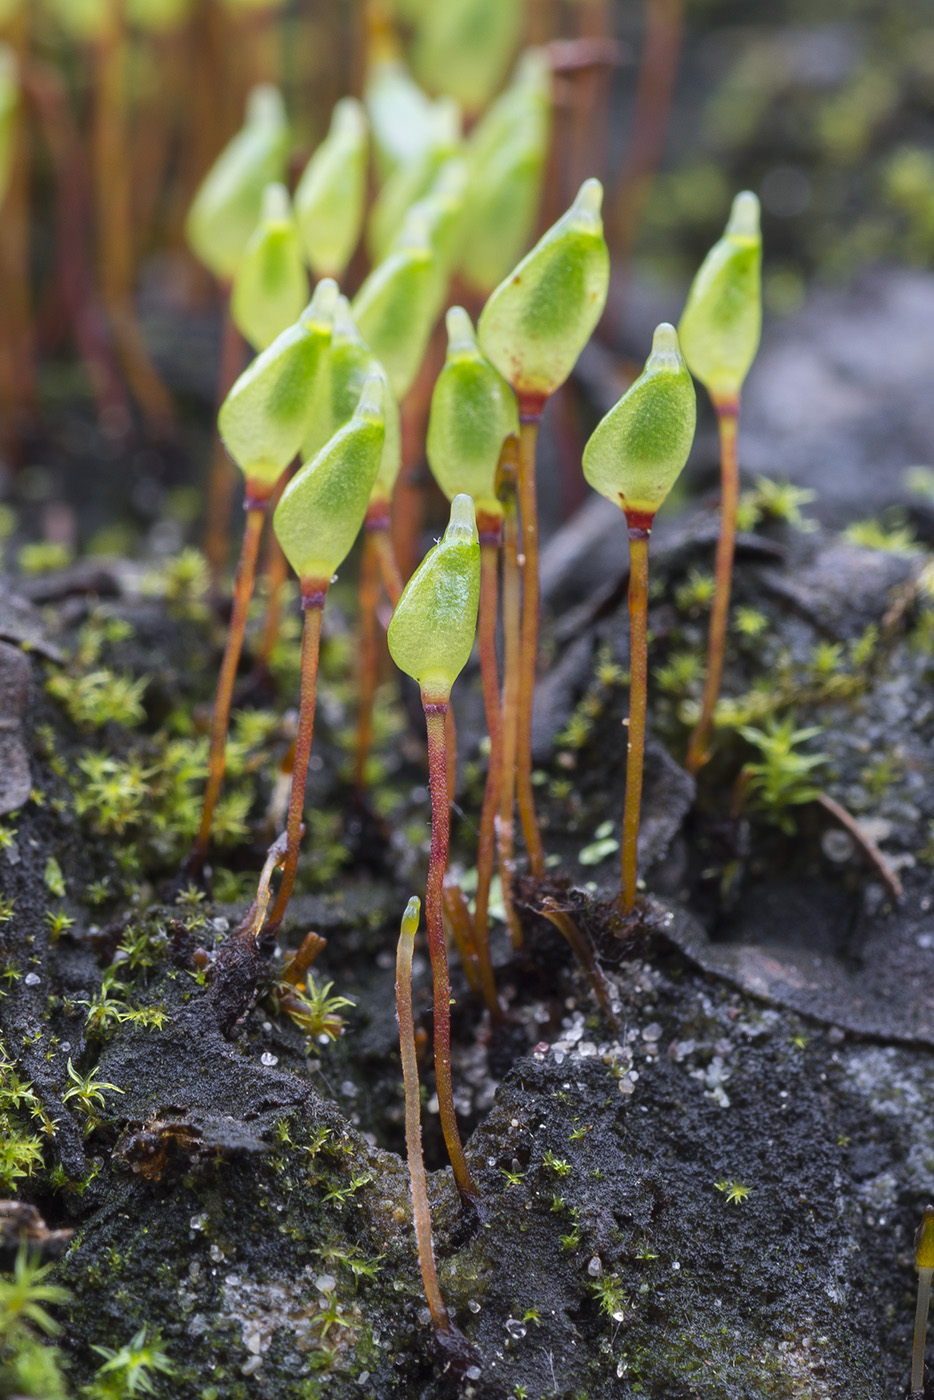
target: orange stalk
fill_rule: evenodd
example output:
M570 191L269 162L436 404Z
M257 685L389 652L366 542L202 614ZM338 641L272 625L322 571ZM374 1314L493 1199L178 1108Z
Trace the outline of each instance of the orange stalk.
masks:
M514 907L512 895L515 872L515 825L514 821L519 698L519 666L521 643L521 567L519 561L519 529L515 487L515 441L512 437L509 453L505 447L500 465L500 498L504 507L503 544L503 609L504 671L502 705L502 776L496 825L499 869L504 907L513 947L517 950L522 944L522 929Z
M516 760L516 786L518 807L531 873L539 879L545 874L544 853L536 816L531 778L532 768L532 715L537 662L540 595L539 570L538 520L535 472L535 452L543 402L520 395L520 432L518 490L521 515L522 551L524 558L518 704L518 726Z
M629 524L630 568L629 593L630 635L630 691L626 783L621 849L621 892L620 901L623 912L630 912L635 904L637 889L637 852L642 790L647 699L647 627L649 526Z
M739 398L714 399L720 436L721 482L720 532L717 546L715 568L715 589L709 628L707 666L700 716L690 739L685 767L694 775L706 761L716 703L719 697L724 666L736 531L736 522L739 494L739 476L737 450L737 437Z
M230 460L219 437L215 435L206 493L206 520L203 546L214 587L218 587L227 562L229 545L229 523L232 509L235 477ZM244 356L244 341L232 318L229 300L230 287L221 288L224 299L220 363L218 373L217 408L223 403L240 372Z
M481 968L485 1000L492 1016L498 1017L499 1009L489 952L489 896L495 860L496 824L503 781L503 728L496 648L496 634L498 607L498 571L502 524L498 517L483 517L478 520L481 557L481 585L478 630L482 685L490 746L487 775L479 827L477 859L477 885L474 917L477 955Z

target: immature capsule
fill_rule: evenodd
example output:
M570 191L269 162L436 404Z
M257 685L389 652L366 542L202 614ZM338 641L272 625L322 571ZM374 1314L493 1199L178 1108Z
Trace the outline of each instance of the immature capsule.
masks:
M427 193L441 166L456 153L460 144L460 113L455 103L445 98L434 105L427 146L419 155L397 166L387 178L375 200L369 219L367 242L373 264L387 256L412 206Z
M266 496L292 460L309 431L309 420L315 409L320 376L331 337L333 311L338 295L337 284L326 278L316 288L312 300L297 323L283 332L238 378L221 407L218 418L219 431L229 453L244 472L250 486Z
M367 377L355 413L348 423L339 429L313 460L305 464L285 488L273 518L274 530L285 555L302 582L303 591L316 586L325 591L332 577L349 552L363 523L370 494L378 473L384 441L383 403L385 388L379 376Z
M631 525L648 526L686 464L693 440L696 422L696 398L692 381L679 349L677 333L672 325L663 322L655 331L652 350L643 371L623 397L597 425L583 452L583 469L586 480L595 490L621 507Z
M480 583L480 550L473 503L468 495L459 494L452 502L449 524L440 542L429 551L407 584L390 620L387 637L391 657L399 668L418 682L425 701L446 703L455 680L471 655L476 629Z
M295 213L308 262L315 274L339 277L343 272L358 242L362 225L366 190L367 124L362 105L353 97L344 97L335 104L328 134L311 157L299 181L294 198Z
M519 0L447 0L442 4L429 4L423 11L418 24L413 53L414 67L421 80L432 89L454 96L470 113L482 110L500 86L516 48L523 19L523 7Z
M417 375L433 324L435 309L435 261L427 222L416 214L410 214L388 257L370 273L353 302L353 314L362 336L385 369L396 398L401 401Z
M273 183L264 190L260 219L245 248L234 278L231 294L231 313L235 324L247 340L258 350L267 348L279 334L297 320L308 299L308 283L298 231L293 217L288 191L284 185Z
M433 475L450 500L461 491L472 497L478 514L500 518L503 510L496 494L495 480L502 444L508 435L518 433L518 411L514 394L500 374L481 353L471 321L463 307L452 307L447 314L448 347L446 359L433 391L426 444L428 459Z
M758 198L746 190L736 196L723 237L711 248L693 281L678 330L682 351L691 373L704 384L714 401L736 398L755 357L761 336L761 263L762 249Z
M561 217L491 295L480 316L478 329L481 348L523 399L542 402L565 381L603 312L609 283L609 257L600 214L603 192L600 182L592 178L584 182L571 208Z
M254 88L249 95L244 125L220 154L197 191L186 221L186 234L193 251L218 279L226 281L233 277L243 252L260 216L263 192L268 184L282 180L285 174L289 143L289 130L282 96L274 86L266 84Z
M20 90L15 55L8 45L0 42L0 206L2 204L9 185L15 147L15 135L20 98Z

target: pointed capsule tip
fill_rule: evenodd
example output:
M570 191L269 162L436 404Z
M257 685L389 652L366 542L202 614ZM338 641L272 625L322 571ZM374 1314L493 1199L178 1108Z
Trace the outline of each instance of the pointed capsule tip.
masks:
M424 199L411 207L400 230L393 243L393 248L399 250L431 251L431 226L423 207L426 202Z
M600 221L604 190L601 183L596 177L590 177L583 182L572 206L575 215L587 221Z
M444 542L478 541L474 501L468 494L459 493L452 500L449 524L444 535Z
M760 204L757 196L751 191L745 190L735 196L726 230L728 235L750 238L758 238L760 234Z
M281 93L275 85L270 83L262 83L253 87L248 94L246 105L246 124L269 122L277 124L284 124L286 119L284 101Z
M462 306L451 306L447 312L445 321L448 338L448 353L453 354L476 351L477 347L476 334L470 316Z
M306 324L313 321L330 323L333 318L338 298L340 294L337 282L331 278L323 278L317 283L310 302L303 313L301 320Z
M359 400L355 412L355 416L374 414L378 416L382 416L384 405L384 386L382 378L377 374L368 374L364 381Z
M287 223L291 222L291 206L288 188L283 184L276 181L265 186L262 197L261 221L268 224Z
M671 323L663 322L656 327L653 337L652 353L679 353L680 348L676 329Z
M344 340L359 340L360 336L353 317L349 301L342 293L336 297L334 304L332 337L333 341Z
M337 100L332 113L331 130L340 131L355 135L362 135L366 128L366 117L361 103L354 97L348 96Z
M418 928L421 903L418 896L412 896L408 902L402 917L400 933L402 937L414 938Z

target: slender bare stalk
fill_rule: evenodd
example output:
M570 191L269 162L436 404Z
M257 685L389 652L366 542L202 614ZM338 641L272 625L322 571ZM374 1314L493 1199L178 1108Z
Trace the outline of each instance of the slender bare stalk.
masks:
M402 921L397 951L395 988L405 1095L405 1125L407 1150L413 1205L413 1214L419 1261L425 1292L435 1331L449 1332L450 1320L440 1291L434 1259L427 1185L422 1149L419 1084L412 1003L411 980L414 940L418 925L419 901L414 897L409 902Z
M265 934L267 941L275 940L289 902L296 879L303 822L305 792L314 724L322 617L325 599L330 580L306 580L302 579L302 604L304 615L301 660L301 683L299 716L292 773L286 831L287 835L286 853L281 880Z
M451 989L443 926L443 884L448 852L450 828L450 812L446 752L446 728L447 702L433 700L423 692L422 699L427 725L429 773L432 815L432 833L426 899L426 920L434 990L434 1065L442 1131L461 1198L474 1198L477 1194L464 1154L454 1108L451 1065L450 1009Z
M225 772L225 756L234 684L243 644L249 604L252 596L261 533L266 514L267 499L248 495L246 505L246 522L234 587L233 604L216 694L212 721L208 765L208 776L200 826L189 860L189 869L196 873L202 868L207 851L213 819Z
M554 898L546 896L540 907L540 913L561 932L586 971L597 999L615 1035L619 1035L619 1023L612 1006L611 990L597 961L592 943L584 934L569 912L560 906Z
M464 894L457 883L445 879L443 887L443 907L446 928L450 933L457 951L466 980L472 992L480 994L482 989L476 945L475 927Z
M270 530L268 537L262 577L266 588L266 610L259 647L256 652L255 665L260 672L268 670L269 661L279 636L281 619L282 592L289 576L289 566L274 530ZM297 457L290 467L280 475L269 498L268 511L271 518L286 486L291 479L300 461Z
M519 684L521 637L521 567L519 561L519 529L514 477L511 473L516 465L504 454L500 464L501 498L504 508L503 541L503 612L504 672L502 706L502 776L499 807L496 823L499 869L503 902L513 948L518 949L523 942L522 929L513 902L513 888L515 872L515 819L516 756L518 739Z
M371 533L367 531L364 537L358 587L359 622L358 691L357 727L355 755L355 788L362 793L366 786L365 772L373 735L373 709L379 674L379 657L377 611L380 595L380 580L379 561Z
M736 533L736 522L739 492L739 477L737 447L739 401L738 396L714 401L719 426L721 465L721 496L720 527L715 566L715 589L709 628L707 668L700 716L690 739L686 761L687 770L694 775L707 759L714 712L720 692L724 663Z
M620 902L623 912L629 912L634 906L637 890L637 853L641 806L647 699L647 627L649 526L629 523L630 566L629 593L630 633L630 690L626 782L621 851L621 891Z
M532 768L532 716L537 660L540 595L539 570L538 520L535 472L535 454L543 401L520 395L520 431L518 488L521 519L523 566L523 580L516 767L516 786L518 807L531 873L539 879L545 874L544 852L537 822L531 778Z
M499 555L503 525L498 517L483 516L478 519L481 559L481 585L478 630L482 685L490 746L487 775L479 827L477 858L477 885L474 917L476 948L482 976L484 996L491 1016L498 1018L499 1008L489 951L489 896L495 862L496 824L503 780L503 728L496 645L499 585L498 580Z
M924 1372L926 1335L932 1279L934 1272L933 1268L920 1268L918 1272L918 1288L914 1329L910 1393L910 1400L924 1396Z

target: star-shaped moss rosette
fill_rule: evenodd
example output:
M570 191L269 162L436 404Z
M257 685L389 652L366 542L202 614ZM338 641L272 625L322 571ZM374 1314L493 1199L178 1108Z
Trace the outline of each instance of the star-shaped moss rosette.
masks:
M450 800L445 749L445 722L452 685L470 656L476 631L480 584L480 551L473 503L467 495L457 495L452 502L450 522L440 542L426 556L406 586L390 621L387 640L395 664L419 684L426 719L432 816L431 850L426 898L426 915L434 988L434 1060L441 1123L455 1178L462 1196L476 1195L463 1150L454 1109L450 1059L450 982L442 918L443 884L450 834Z
M230 282L260 217L263 192L270 183L280 181L285 177L290 135L282 96L274 86L264 84L253 89L249 95L244 125L223 150L200 185L188 214L186 229L189 244L202 263L223 283Z
M294 209L307 260L315 276L341 277L359 241L364 216L368 146L366 117L361 104L353 97L344 97L335 104L328 133L308 162L295 190Z
M385 369L397 401L401 402L414 380L422 361L434 320L435 308L435 261L428 222L416 213L409 215L388 256L367 277L352 304L354 318L364 339Z
M499 1013L489 956L487 911L495 854L495 822L502 784L502 723L496 645L498 602L498 569L503 509L496 493L497 470L504 441L519 430L516 399L509 385L480 351L472 322L463 307L452 307L447 314L448 345L446 359L432 394L426 445L431 472L450 501L460 492L472 497L476 510L481 559L479 630L481 668L490 751L478 842L478 878L475 905L475 934L484 994L492 1015Z
M297 872L308 764L313 733L322 613L330 582L351 549L363 523L370 494L380 466L385 435L383 409L386 393L383 380L375 374L366 379L352 419L338 430L313 460L305 464L285 488L272 520L278 541L299 579L304 619L302 643L300 704L287 821L287 843L282 876L265 934L267 941L275 938L289 901Z
M584 477L595 490L620 506L627 520L630 554L629 606L630 616L630 702L625 800L622 843L621 908L627 913L635 904L637 884L637 851L641 800L647 697L647 624L649 535L656 514L687 462L695 431L696 405L694 386L680 351L675 327L663 322L655 331L652 351L639 378L596 427L583 452Z
M725 654L739 490L737 435L741 387L755 357L761 335L761 243L759 201L754 194L746 190L736 196L725 232L707 255L692 284L679 328L683 353L691 373L707 387L717 415L720 437L721 469L721 520L715 567L715 593L710 618L707 671L699 719L690 738L686 763L689 771L696 772L706 760L715 707L720 691Z
M246 519L225 649L221 665L212 721L207 780L200 827L188 863L194 874L202 867L207 852L213 818L225 771L225 754L234 682L242 650L249 604L253 593L260 538L269 500L280 477L297 454L320 391L320 381L331 336L331 320L339 289L328 279L320 282L308 307L297 323L280 334L268 349L259 355L235 383L219 412L219 429L229 454L244 473Z
M231 292L231 315L239 331L256 350L266 349L277 336L296 321L308 299L308 278L304 263L302 248L287 189L283 184L273 183L264 189L260 219L245 248L234 276Z
M532 710L538 646L539 580L535 455L538 426L545 401L566 380L602 314L609 285L609 256L601 222L602 186L597 179L586 180L569 210L550 228L512 273L493 291L480 316L478 330L481 349L512 386L518 398L521 424L518 492L525 568L522 607L521 671L518 716L516 784L518 805L531 872L539 878L545 874L545 855L536 819L532 783Z

